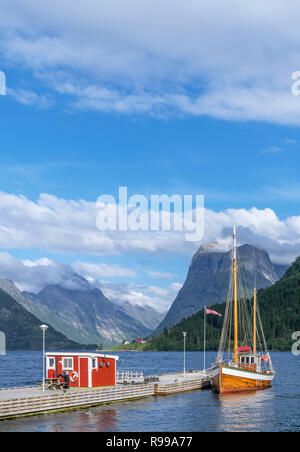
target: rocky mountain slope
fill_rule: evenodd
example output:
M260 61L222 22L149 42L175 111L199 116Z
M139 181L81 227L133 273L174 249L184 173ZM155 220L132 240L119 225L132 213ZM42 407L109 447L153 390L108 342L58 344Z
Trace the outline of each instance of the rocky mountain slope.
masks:
M260 290L257 297L261 319L268 347L271 350L291 351L293 344L299 351L299 344L297 348L297 338L292 335L299 330L300 320L300 256L295 262L285 273L282 278L273 285L265 289ZM203 350L203 333L204 325L203 310L187 318L182 320L177 324L169 329L165 328L163 334L154 337L144 348L145 350L168 351L175 351L182 350L182 331L188 331L186 346L190 351ZM206 350L218 350L226 305L224 303L211 307L222 314L222 318L214 316L207 316L206 333ZM251 298L251 310L253 300Z
M134 306L127 303L120 305L111 302L104 295L100 289L95 288L84 278L74 272L71 282L69 278L67 288L56 285L50 285L37 294L26 292L21 292L12 281L0 278L0 288L10 295L28 311L41 321L52 326L73 341L85 344L102 344L107 347L127 340L131 340L141 336L147 336L157 327L163 317L151 308Z
M41 322L40 320L30 313L13 298L0 288L0 331L6 334L6 346L7 350L41 350L42 346L42 332L40 328ZM69 340L62 334L49 327L46 334L46 339L47 349L62 350L75 350L87 348L77 343Z
M150 334L151 330L143 325L135 319L124 312L105 297L102 291L89 285L80 290L67 289L56 285L49 285L38 294L26 293L23 294L27 300L26 305L29 310L34 311L40 316L42 316L44 321L55 326L59 331L63 331L69 338L86 344L93 343L101 343L105 346L109 346L115 344L120 343L124 340L130 340Z
M69 319L65 319L40 301L36 295L28 293L23 294L11 280L0 278L0 288L6 292L27 310L42 322L52 326L71 340L77 341L88 344L89 343L97 343L98 341L87 342L86 337L83 337L75 331Z
M121 310L128 315L135 319L146 328L152 331L156 329L166 315L164 313L160 313L155 310L146 304L146 306L134 305L128 302L122 303L118 305Z
M216 304L223 303L227 297L230 272L232 255L231 251L227 253L213 252L206 252L201 248L193 257L185 283L171 307L165 318L156 330L154 334L160 334L165 327L169 328L182 320L194 314L201 309L204 305L209 306ZM240 267L244 276L246 287L252 292L255 282L258 289L269 287L277 281L286 269L282 266L275 266L271 261L268 254L263 250L257 248L250 245L244 245L238 248Z

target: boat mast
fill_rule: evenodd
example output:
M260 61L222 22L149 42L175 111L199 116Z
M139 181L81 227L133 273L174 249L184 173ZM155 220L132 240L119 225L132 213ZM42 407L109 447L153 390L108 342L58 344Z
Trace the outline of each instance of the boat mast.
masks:
M254 290L254 300L253 317L253 352L255 356L257 351L256 334L256 321L257 303L257 298L256 287Z
M238 363L238 303L237 282L237 248L236 231L236 227L234 227L233 239L234 243L233 252L233 259L234 281L234 361L237 366Z

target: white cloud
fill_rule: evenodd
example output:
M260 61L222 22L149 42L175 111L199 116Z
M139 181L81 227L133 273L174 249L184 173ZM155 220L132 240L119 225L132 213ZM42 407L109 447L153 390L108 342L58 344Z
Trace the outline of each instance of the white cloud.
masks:
M149 287L141 284L133 283L114 283L101 281L97 281L95 284L101 289L107 298L117 303L121 303L128 302L134 305L138 305L143 306L148 305L157 311L162 312L166 312L170 307L182 286L180 283L174 283L170 284L166 287L150 286Z
M25 266L30 267L39 267L37 266L49 267L54 265L54 262L47 258L43 258L39 259L35 260L37 261L25 260L22 261Z
M216 241L216 248L222 250L228 250L232 243L231 235L232 233L232 225L238 225L239 244L249 243L266 250L270 255L271 259L276 263L289 264L300 254L300 230L297 226L297 221L291 221L291 217L284 220L280 220L272 209L268 209L260 210L256 208L248 209L229 209L223 212L215 212L207 210L205 219L206 225L206 239L211 242ZM297 220L299 217L293 217Z
M97 263L97 264L86 262L78 261L72 264L72 268L78 273L87 278L107 278L105 277L112 278L120 278L122 277L133 278L137 276L136 272L118 265L110 265L102 263Z
M40 95L32 91L27 90L20 88L14 89L8 88L7 90L7 94L13 97L19 102L23 104L28 106L32 105L37 107L41 109L46 109L50 108L53 104L53 102L49 97L49 96L41 94Z
M77 262L70 266L44 258L35 261L29 260L22 261L5 252L0 253L0 278L10 279L15 283L20 290L38 294L42 290L49 285L58 285L67 289L74 290L86 289L92 287L81 277L83 277L94 287L100 288L109 299L118 303L127 302L141 306L148 305L160 312L165 312L174 300L181 286L179 283L173 283L165 288L154 286L147 286L136 283L114 283L102 280L102 277L126 277L131 278L136 275L131 271L116 265L111 266L102 264L97 265L86 262Z
M37 249L47 252L64 254L117 255L138 254L142 253L150 255L186 255L191 256L202 243L185 242L185 231L180 232L164 231L112 231L102 232L97 229L96 222L98 211L95 203L82 200L78 201L61 199L45 194L41 195L36 203L21 195L17 196L0 192L0 247L5 250L14 249ZM216 242L219 249L226 250L231 246L231 236L233 224L237 226L241 243L249 243L260 246L268 251L275 262L289 263L300 254L300 240L299 215L280 220L272 209L229 209L222 212L217 212L205 209L205 231L204 242ZM108 266L77 262L76 268L95 276L124 276L133 277L133 271L117 266Z
M67 289L83 289L87 284L67 265L45 259L34 261L22 261L5 252L1 252L0 255L0 277L3 278L12 280L21 291L27 291L37 293L43 289L48 285L59 285Z
M299 69L300 9L298 0L290 0L287 4L282 0L264 3L258 0L246 4L237 0L201 2L194 0L185 3L180 0L115 0L108 2L101 0L78 0L75 4L69 0L54 0L42 3L31 0L14 0L14 2L2 2L0 24L2 42L0 52L9 64L21 65L32 71L37 80L43 80L48 88L69 97L69 107L124 113L153 114L173 114L209 115L218 118L232 120L259 120L287 124L299 124L300 99L291 95L291 74Z
M284 152L284 149L277 146L272 146L270 147L265 149L260 152L263 154L275 154Z
M149 270L145 270L146 274L151 278L156 279L165 279L169 280L174 278L175 275L169 272L159 271Z

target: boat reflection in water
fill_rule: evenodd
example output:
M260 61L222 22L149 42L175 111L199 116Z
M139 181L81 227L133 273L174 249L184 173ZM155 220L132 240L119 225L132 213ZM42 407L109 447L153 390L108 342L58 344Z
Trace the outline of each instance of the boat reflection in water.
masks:
M218 396L219 406L215 420L216 422L215 428L217 431L232 432L236 431L241 432L253 432L258 430L258 424L260 427L260 431L268 431L275 417L275 411L273 405L273 401L274 397L272 389L271 391L255 391L221 394Z

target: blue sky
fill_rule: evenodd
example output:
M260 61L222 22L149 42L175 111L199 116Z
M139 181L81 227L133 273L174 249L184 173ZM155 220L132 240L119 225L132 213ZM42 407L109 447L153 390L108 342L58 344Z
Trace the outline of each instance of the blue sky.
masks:
M299 69L300 33L298 29L300 6L292 0L290 11L281 0L269 7L257 1L241 10L235 1L230 1L226 10L218 0L209 5L193 1L184 6L178 1L157 2L155 12L149 2L129 1L126 8L117 0L110 6L101 1L79 1L71 10L69 0L46 2L44 9L33 1L14 0L8 5L1 0L2 16L0 20L0 68L7 76L7 96L0 96L0 134L2 211L1 250L19 260L36 261L43 258L70 264L83 263L87 277L87 264L100 265L96 279L109 286L106 293L117 299L126 285L132 299L156 305L167 306L184 280L191 257L201 243L186 245L181 238L166 240L164 246L154 245L151 251L120 235L120 250L114 247L73 246L82 233L93 243L95 232L85 229L86 221L74 220L80 201L93 204L102 193L116 195L119 186L127 186L130 194L205 194L205 208L210 212L204 241L217 241L219 249L228 249L230 238L227 230L234 220L241 231L241 241L250 241L259 246L265 246L275 261L289 263L300 253L299 212L300 183L299 176L300 153L300 98L291 95L291 73ZM60 234L59 223L70 241L67 247L65 238L55 241L53 235ZM66 223L61 223L64 199L66 203ZM43 219L44 208L53 215L50 220ZM13 208L21 209L25 208L18 220ZM5 254L0 269L5 277ZM223 11L223 21L216 14L216 10ZM56 234L51 228L57 219ZM40 202L41 193L49 196ZM26 231L20 231L24 220Z
M130 193L168 193L205 194L207 207L216 210L231 208L269 207L275 210L281 219L294 214L299 200L293 190L299 185L299 162L300 134L298 128L251 122L222 121L208 117L154 118L115 115L91 112L65 112L62 104L48 109L38 109L33 106L24 106L8 96L1 99L1 146L2 154L1 189L10 193L21 193L34 200L42 193L50 193L58 197L95 201L100 194L108 193L116 195L119 186L128 186ZM290 194L285 192L290 187Z

